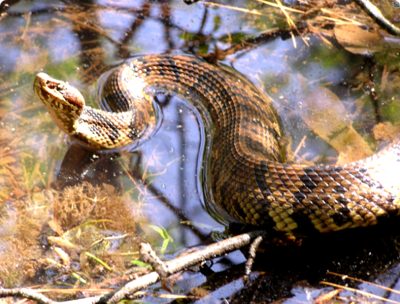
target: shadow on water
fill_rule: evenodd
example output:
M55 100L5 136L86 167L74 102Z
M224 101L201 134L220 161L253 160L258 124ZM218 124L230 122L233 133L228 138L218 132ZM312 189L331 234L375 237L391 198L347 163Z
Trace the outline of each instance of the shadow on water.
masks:
M96 79L111 65L140 53L161 53L173 51L202 55L214 63L218 60L244 75L272 97L280 116L285 135L281 140L286 146L288 160L300 163L343 163L373 154L383 141L398 133L399 103L398 49L395 39L376 39L373 50L360 40L345 41L341 30L316 7L303 24L298 17L300 31L315 33L298 38L285 29L268 31L286 22L280 10L255 1L233 1L228 5L196 4L189 6L180 1L43 1L3 1L0 5L0 113L0 280L3 287L30 286L71 288L71 296L85 297L77 287L113 288L131 279L134 260L138 259L137 244L143 240L150 243L163 258L172 258L185 249L215 241L225 227L210 216L203 208L203 193L200 187L201 141L206 136L195 110L178 96L162 94L156 95L163 117L159 129L148 142L131 152L104 153L87 149L63 136L33 93L32 85L35 74L43 71L56 78L67 80L82 92L91 105L98 103L93 99ZM323 280L344 284L343 279L327 274L327 270L394 287L399 275L396 222L381 227L308 237L277 236L272 232L257 259L256 270L245 287L242 279L244 254L238 251L174 278L174 294L194 296L181 301L203 303L218 303L229 296L232 303L267 302L279 301L286 303L308 302L333 288L319 284ZM329 8L336 17L352 18L360 9L345 1ZM352 281L352 286L362 288L395 301L396 295ZM143 301L154 303L174 301L148 296ZM148 291L155 295L165 293L157 283ZM340 294L350 300L356 295L348 291ZM362 15L356 15L358 22L372 22ZM105 263L99 264L93 255Z

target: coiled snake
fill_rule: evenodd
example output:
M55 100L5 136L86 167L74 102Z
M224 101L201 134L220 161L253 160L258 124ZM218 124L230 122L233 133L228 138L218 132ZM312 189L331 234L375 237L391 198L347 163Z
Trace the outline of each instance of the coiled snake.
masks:
M85 142L94 147L104 149L117 148L136 141L154 125L155 116L151 97L161 90L177 92L193 103L205 119L210 119L213 127L213 137L209 160L209 181L214 203L231 217L239 222L272 227L280 231L299 231L310 228L324 233L349 228L374 225L382 218L398 215L400 210L399 193L395 174L400 172L400 147L398 142L370 158L343 166L305 166L282 163L279 141L280 129L269 98L259 93L252 85L230 73L192 56L164 54L140 56L125 62L108 73L103 86L103 97L110 105L110 111L104 111L85 106L85 102L78 90L64 82L56 80L43 73L36 75L34 90L60 128L68 134Z

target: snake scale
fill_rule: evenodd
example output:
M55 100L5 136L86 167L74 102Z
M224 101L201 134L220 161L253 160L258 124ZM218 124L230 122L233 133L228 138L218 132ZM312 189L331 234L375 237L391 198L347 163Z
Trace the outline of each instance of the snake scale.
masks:
M231 73L195 57L187 55L160 54L139 56L126 61L110 71L105 78L101 96L110 106L109 112L88 107L79 91L67 83L54 79L43 73L38 74L34 83L34 90L60 128L68 134L96 148L105 149L117 148L136 141L154 126L155 118L153 104L153 96L162 90L177 93L192 103L212 125L212 142L208 160L209 172L208 178L214 204L236 221L266 227L273 227L279 231L300 231L308 229L321 232L337 231L342 229L375 225L379 220L398 215L400 211L400 198L396 175L400 168L400 146L398 142L369 158L342 166L310 166L282 163L281 148L279 142L280 128L269 98L258 91L253 85Z

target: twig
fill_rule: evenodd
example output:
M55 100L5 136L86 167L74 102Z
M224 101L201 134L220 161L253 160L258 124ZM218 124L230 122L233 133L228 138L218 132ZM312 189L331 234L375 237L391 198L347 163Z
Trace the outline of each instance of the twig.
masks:
M136 13L137 15L131 26L130 30L124 33L124 39L118 44L117 55L118 53L118 58L124 59L128 57L129 57L129 53L128 46L129 43L137 32L144 20L150 16L150 12L151 6L152 4L147 1L145 1L140 10Z
M8 297L15 297L26 298L35 301L40 304L53 304L58 302L53 301L45 296L33 290L25 288L17 289L18 288L14 289L0 289L0 296L1 298Z
M249 256L248 259L245 264L245 276L249 276L251 272L252 267L256 256L256 252L259 246L263 239L263 237L262 236L258 236L253 242L250 246L249 253L248 252Z
M168 273L165 263L159 258L151 247L150 244L146 243L141 243L139 249L141 260L146 263L150 264L153 268L159 275L162 280L163 280L167 277Z
M300 150L303 146L307 137L308 136L304 136L301 140L297 147L293 153L293 159L295 158Z
M286 18L288 25L290 29L294 29L301 38L306 46L309 47L309 45L308 43L301 34L296 25L291 18L280 1L281 0L275 0L278 5L279 8L282 12ZM293 33L291 33L292 38L293 42L294 48L296 48L296 41L295 41Z
M189 254L185 256L179 257L170 261L165 262L165 266L169 274L172 274L199 263L222 255L250 244L251 240L264 233L260 231L255 231L230 238L210 245L201 250ZM119 290L104 296L95 304L115 304L137 291L149 285L157 282L161 277L155 272L152 273L148 274L128 283Z
M368 0L353 0L364 10L365 10L368 15L376 20L376 22L390 33L394 35L396 35L400 36L400 29L394 25L384 16L383 15L379 9Z
M382 301L386 303L391 303L398 304L398 302L393 300L388 299L365 291L354 288L351 288L347 286L343 286L341 285L323 281L319 283L337 288L339 288L356 293L369 297Z
M213 63L219 60L223 60L229 55L242 51L255 48L261 45L279 38L283 40L290 38L292 31L290 30L284 30L286 29L281 30L278 28L273 28L255 37L248 38L243 41L236 43L229 47L224 50L218 50L214 53L212 53L202 57L207 61ZM304 33L309 29L305 28L297 28L302 33Z
M18 289L0 289L0 298L4 297L13 296L33 300L40 304L115 304L133 295L135 292L155 283L160 280L159 274L155 272L152 272L143 276L128 283L121 288L106 295L101 297L94 297L76 300L61 302L53 301L38 292L26 288ZM168 273L172 274L209 259L221 256L227 253L241 248L250 244L251 241L264 233L263 231L255 231L237 236L210 245L202 249L166 262L164 263Z

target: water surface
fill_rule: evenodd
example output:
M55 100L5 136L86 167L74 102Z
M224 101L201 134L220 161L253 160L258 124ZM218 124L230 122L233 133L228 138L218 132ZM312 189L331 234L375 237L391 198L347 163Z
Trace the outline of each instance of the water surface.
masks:
M279 9L254 1L231 1L229 5L207 5L201 3L188 6L178 1L59 1L21 1L11 7L0 18L0 196L1 206L0 229L0 279L3 287L30 286L71 288L93 286L110 289L130 278L124 274L132 268L132 260L138 259L137 244L142 240L148 241L164 259L172 257L185 248L214 241L225 226L206 213L200 177L202 139L206 136L195 110L180 97L163 94L157 95L163 118L158 131L151 140L130 153L108 154L87 150L65 137L33 93L32 86L36 73L43 71L56 78L67 80L81 91L90 104L94 105L95 82L108 66L140 53L162 53L172 51L197 55L218 54L221 62L246 77L272 98L284 129L283 144L288 152L287 160L302 163L344 163L373 154L381 144L396 132L399 110L396 40L383 49L378 46L390 39L380 39L373 53L365 46L365 52L355 53L349 46L336 42L333 27L319 28L314 35L292 36L281 33L267 39L250 40L275 27L285 28L286 22ZM306 259L288 263L293 256L289 249L262 259L264 266L255 277L262 282L244 289L240 281L242 272L234 267L228 276L232 281L216 274L214 278L193 272L185 273L173 288L176 294L192 294L197 298L215 290L210 296L213 300L232 296L233 303L242 297L259 301L261 290L270 301L293 297L285 302L306 301L332 289L328 287L320 289L319 280L336 280L324 274L331 268L355 275L390 285L397 275L397 252L393 243L384 246L378 240L372 248L363 246L368 241L357 243L356 253L346 254L347 249L339 246L341 235L322 247L304 246L304 256L314 257L313 253L335 248L344 253L341 261L325 256L324 263L316 265ZM243 253L236 252L214 263L212 270L219 272L244 261ZM343 16L351 15L357 9L347 4L330 8ZM86 254L96 255L109 266L110 271ZM165 293L157 284L150 292ZM147 297L148 302L171 301ZM223 52L233 46L238 46L233 53ZM315 16L314 23L320 26L324 23ZM363 41L353 41L360 50ZM243 289L243 293L236 298L233 294ZM69 259L54 248L60 248ZM270 273L263 277L263 269ZM263 283L271 287L263 290ZM383 271L390 268L390 275Z

